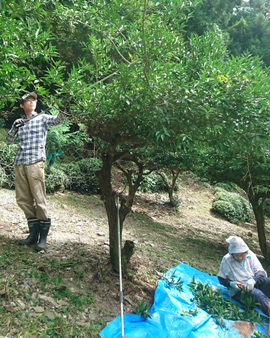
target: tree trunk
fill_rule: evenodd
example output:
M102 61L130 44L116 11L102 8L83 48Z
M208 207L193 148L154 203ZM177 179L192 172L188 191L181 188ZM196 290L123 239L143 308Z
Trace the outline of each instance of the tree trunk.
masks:
M114 193L112 189L111 182L111 172L113 160L113 155L110 156L108 152L103 156L103 165L101 169L96 173L99 181L100 188L102 193L101 198L103 201L106 211L108 220L109 228L110 253L110 262L112 266L112 269L116 270L118 263L118 242L117 219L117 208L115 202L115 198Z
M103 165L101 169L96 173L98 178L100 187L102 194L101 198L103 201L106 211L108 220L109 228L110 254L110 262L113 270L117 271L119 266L118 237L117 210L117 206L116 195L112 188L111 181L111 174L114 155L113 151L108 151L103 157ZM129 187L129 192L127 200L120 198L119 214L120 230L120 239L122 243L122 233L124 221L127 215L131 210L132 205L135 194L138 188L140 182L142 178L137 179L135 185ZM122 255L123 269L126 270L134 250L134 243L131 241L127 241L127 242L122 250Z
M166 177L167 176L164 176L162 172L158 172L158 173L162 179L165 185L166 185L168 189L169 201L170 199L170 202L173 197L174 190L176 185L176 182L178 178L180 173L180 169L179 168L177 169L171 169L170 172L172 179L171 185L170 183Z
M270 261L270 249L268 245L267 246L267 241L265 231L265 220L263 208L263 203L259 203L259 199L255 197L250 197L250 201L253 209L257 225L257 231L258 235L259 243L262 253L266 260L269 265Z

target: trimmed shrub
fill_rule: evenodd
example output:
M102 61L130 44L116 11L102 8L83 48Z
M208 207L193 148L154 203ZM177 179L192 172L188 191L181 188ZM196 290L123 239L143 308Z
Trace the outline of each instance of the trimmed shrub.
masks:
M235 209L230 202L222 200L218 200L212 203L212 211L216 212L230 222L236 224L238 223L237 217Z
M237 192L238 188L234 183L228 182L220 182L216 184L216 189L219 188L220 188L229 192Z
M69 183L68 186L70 190L76 191L82 193L95 193L100 191L98 180L96 176L96 171L100 169L102 165L102 161L98 159L94 158L87 158L89 159L84 159L77 162L68 164L64 164L62 168L68 178Z
M227 220L232 223L237 224L242 221L251 222L253 218L253 213L252 208L248 200L243 197L237 193L229 192L219 187L215 189L215 197L212 204L212 210L218 213Z
M60 170L61 169L54 168L52 167L49 172L45 174L45 182L46 190L48 193L52 193L58 191L62 191L68 186L69 182L68 178L64 171Z
M149 192L154 192L152 193L163 191L167 192L168 191L167 187L160 176L154 173L150 173L149 175L145 176L139 187L138 191Z

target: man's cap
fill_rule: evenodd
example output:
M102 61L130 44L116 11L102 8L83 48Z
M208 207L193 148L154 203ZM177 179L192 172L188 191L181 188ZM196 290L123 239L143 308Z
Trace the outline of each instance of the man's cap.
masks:
M229 243L229 247L228 249L230 254L234 254L247 252L249 249L247 245L243 240L241 237L235 236L230 236L227 240L226 238L226 242Z
M23 96L22 95L22 99L21 97L22 101L24 101L30 97L33 97L36 101L37 99L37 94L33 92L26 94Z

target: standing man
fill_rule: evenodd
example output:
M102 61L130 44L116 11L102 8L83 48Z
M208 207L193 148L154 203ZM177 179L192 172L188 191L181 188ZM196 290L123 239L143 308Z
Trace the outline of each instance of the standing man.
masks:
M51 224L51 220L48 216L46 204L45 176L44 171L44 165L46 158L45 148L47 132L48 127L58 125L64 123L64 115L59 112L57 116L48 115L44 114L37 116L38 115L35 111L37 104L37 94L33 92L23 96L21 101L20 106L24 111L25 115L24 119L19 119L15 120L10 131L8 133L6 139L6 144L11 144L17 138L19 147L15 157L15 178L16 200L18 205L24 212L27 219L30 234L26 239L18 241L22 245L29 245L36 244L36 251L45 250L47 237Z

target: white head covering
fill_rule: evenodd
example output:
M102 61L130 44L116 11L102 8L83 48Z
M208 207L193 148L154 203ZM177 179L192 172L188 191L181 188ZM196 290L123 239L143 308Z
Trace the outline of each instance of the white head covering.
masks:
M249 249L247 245L243 240L243 239L237 236L230 236L227 240L226 238L226 242L229 243L229 249L228 249L230 254L243 253L248 251Z

